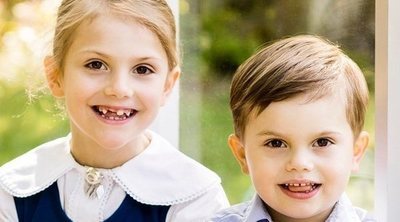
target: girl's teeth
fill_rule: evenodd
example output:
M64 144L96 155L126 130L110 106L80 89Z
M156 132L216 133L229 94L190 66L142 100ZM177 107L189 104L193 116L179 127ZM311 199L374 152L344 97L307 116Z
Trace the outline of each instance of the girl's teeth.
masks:
M123 110L119 110L116 112L118 116L120 116L124 114L125 112Z
M98 111L104 114L105 114L109 111L107 109L102 107L98 107Z
M124 112L127 117L129 117L131 115L131 111L129 110L127 110Z

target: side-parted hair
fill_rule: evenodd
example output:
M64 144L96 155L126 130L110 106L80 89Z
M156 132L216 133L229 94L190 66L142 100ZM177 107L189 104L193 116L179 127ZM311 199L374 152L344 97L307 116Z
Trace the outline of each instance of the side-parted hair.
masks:
M363 127L368 100L368 88L363 73L354 61L344 54L338 46L320 37L309 35L301 35L283 39L262 48L243 63L234 74L231 86L230 104L234 122L235 133L240 139L244 139L245 128L251 115L257 116L273 102L277 102L303 94L307 94L310 102L324 96L342 93L345 100L345 110L348 122L352 129L354 137L358 136Z
M123 19L132 20L144 26L157 35L167 55L170 70L179 64L178 50L176 44L176 28L173 14L165 0L63 0L60 6L59 5L53 44L53 55L56 65L62 69L64 65L64 61L66 53L71 45L74 38L74 31L85 21L89 21L102 14L109 14L121 17Z

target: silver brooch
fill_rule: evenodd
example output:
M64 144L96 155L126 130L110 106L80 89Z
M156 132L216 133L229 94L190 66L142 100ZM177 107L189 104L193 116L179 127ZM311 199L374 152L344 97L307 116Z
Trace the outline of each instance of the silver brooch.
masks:
M96 169L92 167L88 167L90 168L87 168L85 178L86 183L85 184L85 193L89 196L87 197L93 198L95 197L100 198L104 193L104 189L102 185L101 184L103 177L101 173Z

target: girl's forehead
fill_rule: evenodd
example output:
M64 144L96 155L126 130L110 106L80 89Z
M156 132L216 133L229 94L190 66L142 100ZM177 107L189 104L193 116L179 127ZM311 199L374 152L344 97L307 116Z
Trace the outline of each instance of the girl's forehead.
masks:
M156 58L160 60L168 60L166 53L157 35L145 26L133 20L126 20L120 17L106 14L97 16L92 19L85 21L76 29L74 34L71 38L71 45L68 51L68 54L74 54L86 52L95 52L114 57L143 57Z

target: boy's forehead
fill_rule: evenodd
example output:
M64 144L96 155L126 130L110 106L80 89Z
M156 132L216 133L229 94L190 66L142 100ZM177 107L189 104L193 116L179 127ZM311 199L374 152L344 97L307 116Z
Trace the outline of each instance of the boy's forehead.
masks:
M275 124L280 125L293 125L301 122L305 127L310 126L311 123L319 121L322 124L333 124L336 122L329 121L334 119L342 124L350 125L347 118L346 111L346 105L344 100L340 95L334 94L328 94L317 98L313 98L306 94L300 94L300 95L279 101L272 102L263 109L257 107L249 111L247 116L246 131L251 126L258 125L271 126Z

